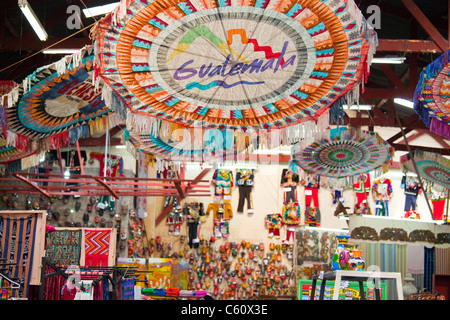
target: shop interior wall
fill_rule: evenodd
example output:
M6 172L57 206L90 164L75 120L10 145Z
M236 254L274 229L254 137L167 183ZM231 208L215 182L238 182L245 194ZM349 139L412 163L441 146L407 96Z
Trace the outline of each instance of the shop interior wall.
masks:
M264 223L264 219L267 214L282 212L283 204L283 190L280 184L282 170L287 167L287 163L263 164L244 163L226 164L222 167L233 170L234 175L237 167L251 167L256 168L253 193L254 213L249 215L244 208L244 213L237 213L237 209L239 196L237 186L233 187L231 201L234 215L230 222L230 235L227 241L239 241L244 240L254 242L271 242L275 240L267 238L268 230ZM347 228L347 222L334 216L335 207L329 188L321 187L319 191L319 206L321 214L321 227L335 229ZM391 169L382 176L392 181L393 195L389 203L389 216L395 218L401 218L404 213L404 203L405 199L404 192L400 185L403 174L399 169ZM164 221L155 227L151 221L147 221L148 228L153 236L161 236L163 240L176 244L177 236L168 235L168 228ZM149 198L148 205L148 219L153 220L154 215L158 216L163 209L164 197L154 198ZM417 201L417 210L423 219L432 220L424 195L419 194ZM197 164L186 164L186 179L194 179L206 166L201 166ZM213 222L210 215L201 228L201 235L208 240L213 234ZM352 189L346 189L344 193L344 204L352 212L356 199ZM304 219L305 203L304 186L298 186L297 191L302 217L302 224ZM209 203L213 201L213 196L209 197L188 197L182 202L203 202L205 209ZM211 181L214 170L213 167L203 179ZM369 202L373 212L375 212L375 202L369 194ZM156 177L156 168L149 168L149 175ZM284 239L284 229L282 229L281 240ZM211 183L211 194L213 194L213 188ZM376 179L372 176L372 182Z

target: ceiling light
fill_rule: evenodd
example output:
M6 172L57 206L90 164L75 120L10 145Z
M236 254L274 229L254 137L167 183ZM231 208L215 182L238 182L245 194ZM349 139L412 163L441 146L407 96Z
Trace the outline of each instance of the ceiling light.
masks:
M414 103L412 101L401 98L395 98L393 102L403 106L410 108L413 108L414 107Z
M114 3L108 4L94 7L83 9L83 12L86 18L90 18L92 17L106 14L112 11L119 3L120 2L116 2Z
M403 64L406 59L405 57L389 56L385 57L374 58L372 59L372 63L383 64Z
M81 50L79 49L48 49L43 51L44 54L73 54Z
M48 37L48 35L32 9L28 3L27 0L18 0L18 4L21 10L27 19L37 35L41 41L46 41Z
M343 109L348 110L372 110L373 106L374 105L353 105L349 107L348 105L343 105Z

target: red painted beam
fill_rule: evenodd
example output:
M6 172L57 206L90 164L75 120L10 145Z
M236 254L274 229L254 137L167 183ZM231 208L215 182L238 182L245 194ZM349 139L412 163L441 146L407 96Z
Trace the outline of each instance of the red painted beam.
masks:
M436 44L441 50L442 52L446 51L449 47L449 43L435 27L432 23L414 2L413 0L401 0L404 5L410 12L422 27L429 35L433 39Z
M412 99L413 97L413 93L409 92L404 92L400 90L395 89L381 88L374 88L366 87L364 92L360 94L363 100L368 99L392 99L397 98Z
M399 39L398 39L379 39L377 49L376 47L377 52L399 52L403 53L406 52L410 53L412 52L419 53L440 53L444 52L434 41L424 40Z
M24 177L21 176L16 174L13 174L13 176L29 185L37 191L42 194L49 198L52 196L47 192L41 188Z
M98 177L99 178L95 178L96 181L107 189L109 193L117 199L119 198L119 194L118 196L114 189L113 188L103 181L102 178Z

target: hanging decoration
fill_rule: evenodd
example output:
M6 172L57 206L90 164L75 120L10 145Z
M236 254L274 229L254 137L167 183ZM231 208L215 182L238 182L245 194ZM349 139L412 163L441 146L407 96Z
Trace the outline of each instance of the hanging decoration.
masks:
M58 134L66 133L70 129L89 124L91 136L97 130L110 126L108 117L112 111L107 107L102 99L101 82L98 84L99 88L95 87L93 83L93 46L88 46L73 55L69 55L54 63L40 68L30 75L17 87L17 91L11 105L6 108L8 124L8 129L34 140L46 137L53 137ZM63 141L59 141L57 147L63 144L67 145L69 141L69 135L58 136L59 140L64 137ZM118 122L114 120L114 125Z
M323 133L322 138L308 145L303 142L298 143L293 146L292 157L291 161L306 172L331 178L340 178L354 176L372 171L377 170L383 173L387 172L389 165L393 158L393 153L394 149L385 141L381 139L377 133L366 131L358 132L350 128L343 127L338 130L333 129Z
M111 234L111 230L85 230L84 234L85 252L85 265L92 266L108 266L108 259L110 243Z
M60 265L80 265L81 251L82 230L70 230L56 230L49 234L49 247L46 251L47 258L51 260L53 264Z
M122 0L117 7L94 27L97 74L121 100L114 111L123 115L125 109L193 127L198 126L222 130L229 129L243 132L280 128L315 119L347 92L365 81L377 43L376 34L366 21L353 0L324 2L319 0L234 2L224 1L215 2L148 0Z
M234 134L230 131L206 130L199 128L189 128L167 122L157 121L156 128L149 131L130 131L127 129L125 134L128 141L139 151L154 155L157 159L177 161L198 161L202 162L208 160L228 158L233 156ZM164 134L164 126L170 126L168 133Z
M414 172L420 175L424 179L434 184L443 188L450 188L450 160L439 154L415 149L410 156L408 153L400 158L400 162L403 169L410 172ZM415 171L413 161L415 162L418 172Z
M414 95L414 109L431 132L438 134L450 140L450 127L449 123L450 119L450 66L449 51L446 52L422 70Z
M10 278L15 278L20 285L20 288L14 290L13 295L17 297L28 297L29 287L33 265L33 256L39 234L37 234L38 214L31 214L27 216L18 217L10 216L5 213L0 218L0 257L11 263L3 273Z

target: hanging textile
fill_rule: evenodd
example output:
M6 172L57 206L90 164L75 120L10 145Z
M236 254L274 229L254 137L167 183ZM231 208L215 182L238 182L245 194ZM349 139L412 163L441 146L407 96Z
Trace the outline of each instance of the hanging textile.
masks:
M138 166L137 170L137 174L138 178L148 178L149 155L146 154L142 152L138 152L137 155ZM139 218L143 218L147 217L147 197L143 196L139 196L137 197L136 198L136 206L137 214ZM146 186L139 185L138 188L146 188Z
M423 246L421 245L408 245L407 252L407 258L408 262L407 263L408 267L407 272L413 274L423 274L424 272L424 253Z
M430 248L424 247L424 282L423 286L425 292L432 292L433 290L433 276L435 272L435 247Z
M46 256L50 259L50 261L56 265L80 265L81 250L82 230L56 230L48 235L50 245L46 252Z
M4 259L9 263L15 263L15 265L8 266L4 274L10 278L17 279L22 288L13 290L12 296L27 297L29 288L29 281L31 276L33 261L33 257L35 246L35 241L37 221L37 214L32 214L27 217L16 218L14 217L6 217L0 216L0 259Z
M397 244L390 244L380 243L380 272L397 272ZM394 299L396 296L396 289L393 285L387 287L387 295L388 299Z
M94 294L93 293L94 291L93 280L82 280L80 286L76 286L76 293L74 299L75 300L94 300L93 298Z
M85 234L84 238L85 244L85 266L108 266L108 260L110 241L110 230L85 230Z
M126 278L124 279L123 279L121 284L122 290L122 300L134 300L134 283L135 279L133 278Z
M435 273L438 274L443 274L450 275L450 248L436 248L435 251Z

